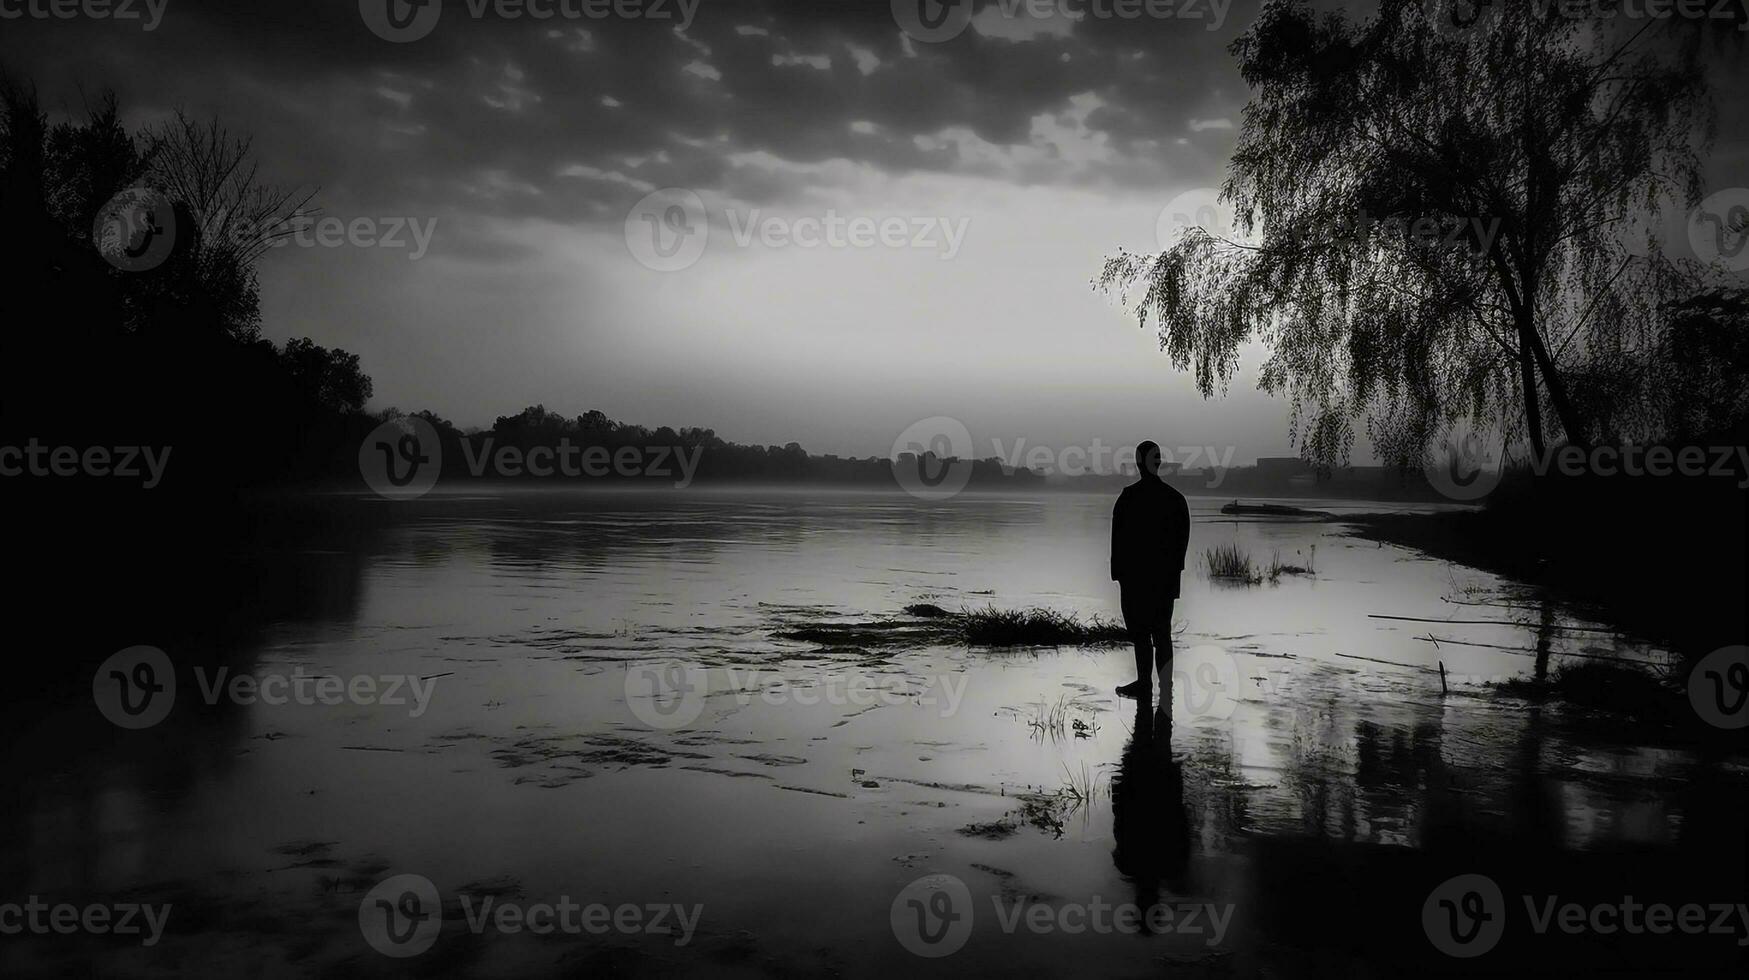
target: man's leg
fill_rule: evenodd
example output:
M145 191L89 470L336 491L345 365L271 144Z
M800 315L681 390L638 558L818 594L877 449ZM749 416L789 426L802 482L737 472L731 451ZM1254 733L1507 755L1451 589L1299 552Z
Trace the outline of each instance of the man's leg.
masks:
M1149 628L1138 629L1131 629L1131 638L1134 645L1137 677L1141 683L1151 684L1151 668L1154 657Z
M1152 644L1162 689L1166 689L1170 682L1173 657L1172 628L1172 619L1175 602L1175 597L1167 596L1160 601L1159 612L1152 629Z
M1119 687L1119 693L1132 696L1144 689L1151 691L1151 676L1153 657L1152 636L1154 628L1152 601L1142 583L1120 582L1120 606L1126 630L1134 647L1138 681Z

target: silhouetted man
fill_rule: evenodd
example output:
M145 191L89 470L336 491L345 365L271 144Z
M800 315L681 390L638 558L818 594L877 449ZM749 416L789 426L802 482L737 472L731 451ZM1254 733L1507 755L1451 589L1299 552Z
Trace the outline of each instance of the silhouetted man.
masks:
M1172 652L1170 629L1188 542L1190 523L1186 497L1160 479L1161 454L1158 446L1149 440L1136 448L1140 479L1122 491L1114 508L1111 559L1111 577L1120 584L1121 611L1135 650L1138 680L1118 688L1118 694L1127 697L1152 697L1151 679L1156 659L1163 689L1170 676Z

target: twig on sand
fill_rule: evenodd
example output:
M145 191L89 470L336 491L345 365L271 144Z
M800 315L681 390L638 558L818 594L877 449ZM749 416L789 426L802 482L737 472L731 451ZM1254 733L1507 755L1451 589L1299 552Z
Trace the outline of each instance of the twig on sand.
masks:
M1519 656L1545 656L1547 652L1529 648L1456 640L1449 638L1436 638L1431 635L1425 636L1418 636L1413 639L1432 642L1437 646L1442 643L1495 650ZM1616 655L1602 655L1563 651L1554 651L1552 655L1561 658L1586 659L1613 662L1622 662L1623 658Z
M1460 625L1499 625L1526 628L1526 624L1508 620L1480 620L1436 619L1378 614L1368 614L1368 618L1387 620L1430 623ZM1622 635L1622 631L1610 628L1593 628L1550 624L1545 626L1540 624L1534 628L1577 632L1596 633L1610 635Z
M1423 665L1419 665L1354 655L1337 653L1335 656L1349 659L1353 659L1429 672L1434 672L1434 668L1429 668Z
M1441 597L1441 601L1450 604L1467 606L1509 609L1517 609L1535 612L1541 612L1545 606L1505 602L1484 602L1456 599L1449 597Z

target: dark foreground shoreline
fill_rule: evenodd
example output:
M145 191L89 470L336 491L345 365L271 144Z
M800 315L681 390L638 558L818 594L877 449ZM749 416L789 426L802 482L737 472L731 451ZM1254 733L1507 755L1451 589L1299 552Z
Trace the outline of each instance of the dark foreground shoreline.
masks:
M1477 509L1424 514L1382 513L1339 516L1331 520L1349 525L1355 537L1411 548L1439 559L1487 571L1522 583L1583 616L1669 648L1692 660L1745 639L1744 566L1728 556L1743 547L1740 514L1736 531L1710 538L1722 553L1719 561L1701 564L1678 557L1681 552L1706 547L1705 540L1689 534L1683 514L1636 530L1624 524L1583 535L1559 524L1538 526L1526 515Z

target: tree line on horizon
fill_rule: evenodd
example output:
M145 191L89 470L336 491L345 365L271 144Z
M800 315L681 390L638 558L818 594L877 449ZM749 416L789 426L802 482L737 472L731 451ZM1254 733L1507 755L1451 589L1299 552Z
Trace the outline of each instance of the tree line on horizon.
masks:
M965 460L931 453L860 457L811 454L795 441L782 446L734 443L720 438L713 429L698 427L652 427L616 421L597 409L570 417L535 404L516 414L496 417L491 426L465 429L430 411L402 413L392 408L367 418L373 421L409 416L429 422L439 438L442 480L447 481L506 479L495 467L479 462L506 449L514 450L518 460L527 460L534 449L600 449L610 456L621 449L648 450L659 447L678 453L697 454L696 479L701 482L786 483L880 487L902 486L896 474L903 467L936 479L950 467L967 466L966 486L972 489L1114 489L1137 478L1134 471L1052 475L992 457ZM1225 467L1216 478L1203 471L1167 472L1164 478L1188 493L1223 494L1334 496L1368 491L1384 499L1437 499L1420 471L1380 466L1363 474L1307 465L1296 484L1258 466ZM564 474L555 472L546 477L523 476L517 478L565 480ZM658 475L640 478L659 485L667 478ZM624 479L611 473L587 479Z

